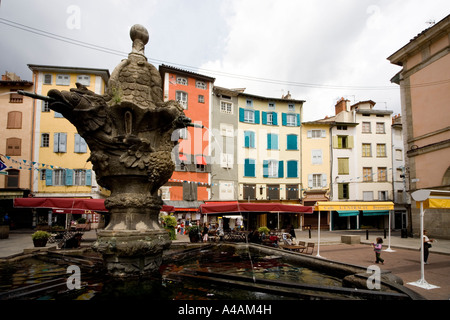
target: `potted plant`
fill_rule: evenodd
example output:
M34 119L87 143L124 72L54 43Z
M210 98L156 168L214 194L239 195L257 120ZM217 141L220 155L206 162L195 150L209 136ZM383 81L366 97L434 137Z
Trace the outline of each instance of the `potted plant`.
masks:
M191 242L199 242L200 240L200 228L196 225L194 225L187 228L188 234Z
M32 239L35 247L45 247L49 238L51 235L51 234L45 231L36 231L36 232L32 234Z
M177 222L175 217L171 215L168 215L163 217L165 229L169 232L170 238L170 240L176 240L176 236L175 229L177 225Z
M258 232L262 235L264 234L264 236L269 235L270 231L270 229L265 226L261 226L263 227L258 228Z

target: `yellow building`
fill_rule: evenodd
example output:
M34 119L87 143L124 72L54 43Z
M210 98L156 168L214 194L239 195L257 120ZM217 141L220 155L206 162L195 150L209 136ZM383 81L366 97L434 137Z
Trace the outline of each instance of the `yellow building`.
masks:
M330 172L331 157L330 152L330 123L320 121L302 122L301 135L302 154L301 158L302 166L302 176L303 204L306 206L313 206L318 201L328 201L331 181ZM302 225L306 225L317 226L317 211L312 215L305 215ZM321 228L326 227L329 223L329 217L325 211L321 216Z
M304 101L291 99L290 96L279 98L262 97L241 92L238 96L239 117L237 135L237 150L239 194L239 200L248 201L255 201L293 203L300 204L300 133L302 110ZM297 227L299 220L286 217L286 221L280 220L263 215L262 221L258 221L258 225L266 225L270 228L285 227L290 224Z
M69 197L99 197L100 191L95 179L91 163L87 161L90 155L88 147L85 141L77 132L76 128L60 114L49 109L46 102L39 100L34 100L34 106L35 114L33 126L33 144L32 148L34 168L32 178L32 192L38 196L56 197L60 196ZM98 94L103 94L110 75L108 70L104 69L35 65L28 64L33 73L34 93L45 96L52 89L68 91L76 86L76 82L84 85L90 90Z

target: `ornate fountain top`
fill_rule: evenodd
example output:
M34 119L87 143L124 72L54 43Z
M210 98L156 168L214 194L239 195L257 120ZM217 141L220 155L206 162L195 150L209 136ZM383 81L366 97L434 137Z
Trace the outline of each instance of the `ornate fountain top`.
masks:
M149 38L149 35L147 29L141 25L137 24L130 29L130 37L133 42L132 51L132 53L140 54L144 56L145 56L144 51L145 46L148 42Z

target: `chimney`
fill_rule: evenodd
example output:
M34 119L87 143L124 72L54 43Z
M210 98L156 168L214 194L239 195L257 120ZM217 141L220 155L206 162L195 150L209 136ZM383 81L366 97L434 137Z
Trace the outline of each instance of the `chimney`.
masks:
M336 103L335 108L335 115L336 115L343 111L348 111L347 108L347 102L349 102L349 100L345 100L343 97Z

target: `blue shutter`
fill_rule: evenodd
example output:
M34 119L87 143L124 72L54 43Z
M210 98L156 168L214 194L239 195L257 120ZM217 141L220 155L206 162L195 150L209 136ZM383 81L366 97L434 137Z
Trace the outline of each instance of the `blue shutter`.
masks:
M74 185L73 184L73 175L74 171L70 169L66 169L65 172L65 185L70 186Z
M289 134L291 135L287 135L287 150L298 150L298 137L297 135Z
M298 176L298 161L294 160L291 160L287 162L287 177L290 178L297 178Z
M65 153L67 150L67 133L59 133L59 152L61 152Z
M286 113L282 113L282 125L285 126L287 125L287 115Z
M252 132L246 131L244 131L244 147L249 148L250 146L250 138L251 140L250 133Z
M244 122L245 115L245 111L244 108L239 108L239 120L240 122Z
M274 125L278 125L277 117L277 113L275 112L273 112L272 115L272 124Z
M86 185L88 186L92 185L92 170L86 170Z
M263 177L266 178L269 176L269 172L268 168L269 162L268 160L263 160Z
M260 122L260 112L259 110L255 110L254 113L254 122L255 124L259 124Z
M296 125L299 126L301 125L300 118L300 114L295 115L297 116L297 121Z
M272 140L270 132L268 135L267 133L267 148L268 150L272 149Z
M251 131L250 132L250 148L255 148L255 132Z
M278 150L279 149L278 146L278 134L272 134L272 147L274 150Z
M52 186L52 170L48 169L45 169L45 174L46 186Z
M54 151L55 153L59 152L59 133L54 133Z
M283 161L279 161L278 166L278 178L283 178L284 176L284 163Z
M81 146L80 148L81 140L81 136L77 133L75 133L74 151L76 153L80 153L81 151L80 152Z
M267 112L262 111L262 124L266 125L267 123Z

